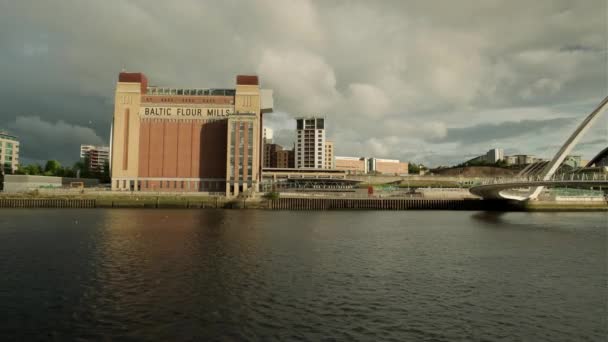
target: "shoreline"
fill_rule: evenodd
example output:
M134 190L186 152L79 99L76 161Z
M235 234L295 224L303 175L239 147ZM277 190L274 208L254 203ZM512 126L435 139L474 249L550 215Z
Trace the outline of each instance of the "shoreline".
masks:
M347 198L281 197L277 199L268 199L260 197L246 198L229 198L220 196L173 194L160 195L124 194L119 193L105 194L28 194L0 194L0 209L7 208L100 208L104 209L117 208L162 209L247 209L315 211L322 210L385 210L396 211L419 210L489 211L566 212L608 212L608 201L570 201L566 202L538 201L524 203L509 201L492 201L477 199L463 198Z

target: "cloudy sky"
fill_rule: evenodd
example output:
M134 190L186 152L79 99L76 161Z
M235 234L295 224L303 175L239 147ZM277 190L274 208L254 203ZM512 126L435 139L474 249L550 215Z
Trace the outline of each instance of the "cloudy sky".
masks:
M275 113L265 118L280 143L290 145L293 140L294 116L319 114L328 118L328 137L336 142L337 155L390 157L436 165L458 162L499 146L508 154L527 153L550 157L580 121L608 94L608 10L606 0L564 1L428 1L384 0L380 1L234 0L129 0L0 0L0 128L20 136L24 162L55 158L70 164L78 158L80 143L108 143L116 76L121 69L144 72L153 84L180 87L233 87L236 74L259 74L263 87L275 89ZM574 151L588 159L608 144L608 121L605 114Z

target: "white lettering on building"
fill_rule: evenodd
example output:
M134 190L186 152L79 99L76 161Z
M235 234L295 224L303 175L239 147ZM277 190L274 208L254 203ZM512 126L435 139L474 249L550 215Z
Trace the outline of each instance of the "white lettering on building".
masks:
M194 118L217 117L224 117L233 114L233 108L216 108L194 107L142 107L140 110L140 116L144 117L171 118Z

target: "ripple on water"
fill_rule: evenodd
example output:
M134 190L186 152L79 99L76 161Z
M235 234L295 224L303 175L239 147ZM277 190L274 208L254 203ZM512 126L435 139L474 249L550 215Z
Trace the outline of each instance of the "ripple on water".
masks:
M538 215L526 213L504 214L489 221L481 214L462 212L312 212L124 210L37 211L35 216L7 209L0 218L0 273L0 296L3 339L88 339L179 340L191 337L208 340L417 340L440 341L469 340L532 340L536 341L603 340L607 333L606 256L606 214L566 214ZM37 229L42 221L46 229Z

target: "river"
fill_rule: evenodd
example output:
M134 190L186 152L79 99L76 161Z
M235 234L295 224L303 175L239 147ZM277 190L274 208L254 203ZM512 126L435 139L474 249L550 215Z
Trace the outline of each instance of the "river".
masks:
M604 341L608 333L607 213L499 213L432 211L350 211L302 212L242 210L157 210L50 209L24 210L2 209L0 215L0 340L130 339L135 340L245 340L478 341Z

